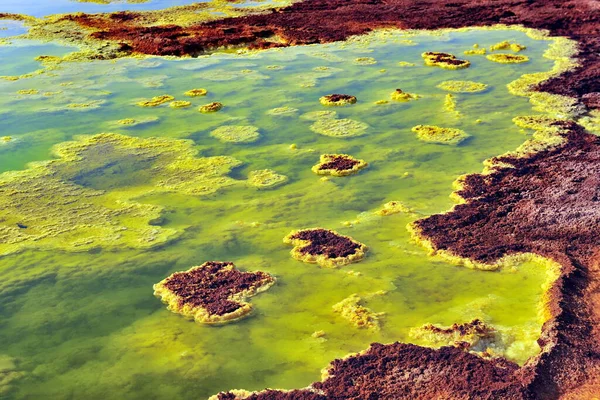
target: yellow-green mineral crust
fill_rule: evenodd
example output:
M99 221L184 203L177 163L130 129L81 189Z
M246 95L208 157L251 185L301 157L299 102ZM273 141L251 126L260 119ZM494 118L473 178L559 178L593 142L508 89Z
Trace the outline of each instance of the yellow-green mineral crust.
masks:
M155 296L159 297L166 304L169 310L200 323L211 324L225 323L242 318L252 311L252 305L245 300L250 297L267 290L275 283L275 278L263 271L249 272L242 272L236 269L234 263L210 261L185 271L175 273L153 286Z
M250 171L248 178L248 183L253 186L259 189L269 189L274 188L280 186L284 184L288 181L288 177L284 175L276 173L276 172L270 169L266 169L262 170Z
M448 80L450 81L444 81L437 85L438 88L451 92L458 93L468 93L481 92L487 89L488 85L482 83L471 81Z
M168 105L172 108L185 108L190 107L192 103L190 101L186 101L180 100L178 101L173 101Z
M321 118L311 125L310 129L314 132L327 136L339 138L344 138L360 136L365 134L369 126L365 123L350 119Z
M6 255L30 248L84 251L97 247L114 248L148 248L164 243L178 235L177 230L159 227L163 207L139 203L134 199L148 193L173 192L189 195L205 195L239 182L225 176L233 168L239 166L240 162L230 157L212 157L198 158L192 141L158 138L144 139L109 133L103 133L55 146L54 151L58 159L30 164L28 169L0 174L0 202L4 205L0 210L0 255Z
M460 129L454 128L447 128L429 125L418 125L412 128L412 131L416 133L418 138L423 141L428 142L442 144L455 145L460 143L469 137L469 135Z
M401 89L397 88L396 90L392 92L390 96L392 100L406 102L406 101L415 100L419 98L419 96L418 95L405 92Z
M403 203L399 201L391 201L384 204L381 209L375 211L375 214L382 216L386 216L395 214L400 213L410 213L414 210L411 209Z
M145 100L139 102L136 104L142 107L156 107L165 103L173 101L175 99L173 96L169 95L159 95L161 96L156 96L149 100Z
M219 127L211 132L211 136L216 138L223 142L234 143L251 143L256 141L260 138L260 134L258 128L254 126L246 125L227 125Z
M208 93L206 89L200 88L196 89L192 89L185 92L184 95L190 97L197 97L204 96Z
M380 328L380 324L379 320L382 313L376 313L361 304L362 300L357 294L353 294L336 304L332 307L335 312L340 314L343 318L347 320L353 325L358 328L364 329L379 330Z
M486 56L487 59L494 62L507 64L522 63L529 61L528 57L524 55L519 55L504 53L498 53L494 54L490 54Z
M294 246L291 252L292 257L300 261L317 264L322 267L329 268L335 268L362 260L367 250L365 245L347 236L341 235L334 231L321 228L313 228L303 230L293 231L283 239L284 243Z

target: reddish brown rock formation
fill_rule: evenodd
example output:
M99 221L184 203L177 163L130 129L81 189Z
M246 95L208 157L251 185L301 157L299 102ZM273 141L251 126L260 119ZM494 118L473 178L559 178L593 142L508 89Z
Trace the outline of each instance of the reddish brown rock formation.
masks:
M207 262L184 272L177 272L154 286L155 294L168 304L170 310L203 323L212 323L223 322L238 318L250 312L252 308L244 299L269 288L276 281L273 277L266 273L260 271L254 272L242 272L236 269L233 263L225 262Z
M541 84L540 89L554 93L569 95L581 95L600 91L600 7L596 1L570 0L421 0L306 0L287 7L258 15L224 19L183 28L175 25L144 27L136 23L137 12L124 12L102 15L77 14L64 17L98 30L93 37L123 42L133 52L146 54L165 55L199 54L223 46L244 46L259 48L328 42L342 40L352 35L362 34L379 27L395 27L411 29L457 28L467 26L482 26L496 24L522 24L531 28L549 29L553 34L570 37L580 42L582 67Z

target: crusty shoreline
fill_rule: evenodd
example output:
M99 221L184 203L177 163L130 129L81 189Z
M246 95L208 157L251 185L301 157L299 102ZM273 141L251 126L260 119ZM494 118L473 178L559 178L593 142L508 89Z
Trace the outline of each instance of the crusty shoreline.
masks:
M407 344L374 345L361 354L332 362L326 381L313 384L311 388L288 391L271 390L247 395L252 399L397 398L415 399L436 397L456 398L555 399L588 399L600 393L600 308L600 253L594 229L600 226L600 140L576 125L567 123L564 127L566 141L560 146L521 158L503 157L498 159L515 167L498 169L489 175L469 175L458 194L466 201L449 212L428 217L415 223L420 235L425 235L433 248L483 263L491 263L506 255L531 252L561 263L563 268L548 297L552 318L545 324L539 342L544 352L521 368L502 359L486 360L453 348L434 350ZM578 41L580 66L538 85L535 90L577 97L589 108L600 108L600 6L591 1L525 0L470 1L458 0L307 0L279 10L237 18L228 18L185 27L175 26L138 27L130 18L133 13L116 13L115 24L106 24L102 17L83 15L67 17L83 26L95 29L94 38L119 43L122 54L197 55L222 47L266 48L337 41L378 28L429 29L506 24L549 30L552 35L566 36ZM219 394L220 399L234 399L235 395Z

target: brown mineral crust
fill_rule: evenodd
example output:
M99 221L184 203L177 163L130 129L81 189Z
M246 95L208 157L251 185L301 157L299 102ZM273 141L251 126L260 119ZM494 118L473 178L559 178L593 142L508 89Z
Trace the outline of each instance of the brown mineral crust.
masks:
M460 324L455 323L448 328L441 328L437 326L430 324L426 325L421 329L424 329L435 333L450 334L457 331L460 335L477 334L486 334L490 332L490 328L486 326L484 322L479 319L475 319L469 322Z
M352 169L355 165L360 164L360 161L348 157L340 156L335 156L329 162L319 165L319 170L330 170L343 171Z
M195 55L224 46L243 46L262 48L330 42L343 40L352 35L364 34L376 28L391 27L410 29L458 28L468 26L484 26L496 24L521 24L527 27L550 30L552 34L571 37L580 43L580 67L541 84L538 89L554 93L580 96L586 93L600 92L600 7L596 1L568 0L399 0L305 0L280 9L273 9L268 12L235 18L227 18L186 27L174 25L144 27L136 23L137 12L92 15L86 14L75 14L64 17L96 30L93 37L124 42L135 53L159 55Z
M235 294L240 293L273 281L271 276L261 271L253 272L242 272L234 268L229 268L234 264L226 262L206 262L199 268L195 268L189 271L175 273L166 280L165 287L178 297L180 306L188 305L205 309L211 315L220 316L234 312L241 307L240 302L230 300Z
M530 361L522 370L532 378L531 390L539 398L557 398L583 389L587 394L600 393L600 295L600 236L597 231L600 224L600 138L589 134L575 124L563 123L563 128L568 130L566 143L559 147L534 154L524 158L498 157L499 162L511 164L515 168L501 168L488 175L469 175L464 179L463 188L458 193L467 203L456 205L450 213L434 215L415 223L420 234L428 239L435 249L481 262L491 263L507 255L522 253L534 253L558 262L562 267L561 275L552 287L548 296L552 318L544 324L539 342L542 352L538 358Z
M325 229L311 229L299 231L290 238L310 242L309 244L300 248L299 252L303 254L307 254L315 256L320 255L324 255L328 258L346 257L356 253L361 246L361 244L341 235L337 235L333 232Z
M330 102L349 101L355 99L355 97L351 95L341 94L332 94L330 95L323 96Z
M399 400L432 399L531 399L526 387L519 383L519 366L502 359L486 360L454 347L443 347L437 350L422 347L410 344L397 343L385 345L375 343L366 351L358 355L336 360L332 362L328 369L328 377L322 382L314 383L311 387L287 392L270 390L253 394L248 399L256 400L321 399L389 399ZM226 393L218 399L235 399Z

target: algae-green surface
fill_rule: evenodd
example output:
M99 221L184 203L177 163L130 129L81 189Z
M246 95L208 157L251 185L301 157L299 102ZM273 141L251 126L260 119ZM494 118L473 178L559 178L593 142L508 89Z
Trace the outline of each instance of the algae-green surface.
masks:
M495 351L521 363L539 350L535 341L541 330L543 291L552 277L543 265L533 261L496 271L479 271L451 265L427 255L423 248L411 242L406 225L416 219L451 208L452 183L459 175L481 171L483 160L519 147L532 134L511 123L514 116L534 114L527 98L511 96L505 86L523 74L552 70L553 61L542 56L549 44L513 30L472 30L431 35L385 31L344 43L278 49L246 54L221 54L182 60L154 58L63 64L40 75L16 80L0 80L0 135L12 138L0 144L0 171L24 170L29 162L55 159L52 146L107 131L135 137L191 140L198 157L227 156L244 163L227 175L237 182L213 193L191 194L184 191L145 190L133 200L164 210L153 226L178 233L174 240L148 249L124 245L98 246L74 253L68 245L45 251L34 245L0 259L0 355L10 358L20 374L0 388L0 394L8 399L205 398L221 390L302 387L320 378L320 370L331 360L366 348L372 342L411 341L409 330L429 322L446 325L481 318L504 334ZM175 271L185 270L209 260L233 261L241 270L264 270L278 279L268 291L251 298L255 311L247 318L221 326L204 326L170 312L152 294L152 285ZM296 261L282 240L291 230L314 227L333 229L369 246L366 259L334 270ZM88 190L100 190L113 197L149 181L145 165L122 154L92 171L81 166L75 182ZM18 41L19 53L10 46L0 46L10 57L3 59L0 75L21 75L41 67L31 57L56 51L55 47ZM331 307L356 292L373 312L383 312L379 330L356 329ZM463 55L475 42L485 47L506 39L527 45L528 64L497 64L479 55ZM370 164L354 176L323 178L310 170L323 153L349 154ZM420 142L411 127L422 124L462 129L471 136L457 146ZM368 126L361 136L331 137L311 131L315 118L350 119ZM457 113L444 110L445 92L436 86L446 80L469 80L489 85L483 93L454 93ZM221 142L210 134L222 125L256 126L261 136L253 143ZM421 52L446 51L472 62L465 70L444 70L423 65ZM286 183L264 191L247 184L249 172L267 169L288 177ZM138 101L165 94L193 102L191 107L175 109L166 104L150 108L138 107ZM335 92L357 96L357 104L333 108L320 105L319 97ZM402 201L415 212L381 216L374 213L390 200ZM421 96L410 102L391 101L388 96L397 88ZM197 107L213 101L223 102L225 108L213 114L200 114ZM207 88L207 96L188 98L183 94L193 88ZM377 63L355 63L355 59L371 56ZM336 115L314 116L315 111L335 111ZM117 122L129 119L146 123L124 124ZM314 331L325 331L324 337L311 337ZM17 94L34 88L39 94ZM416 66L400 66L401 60Z

